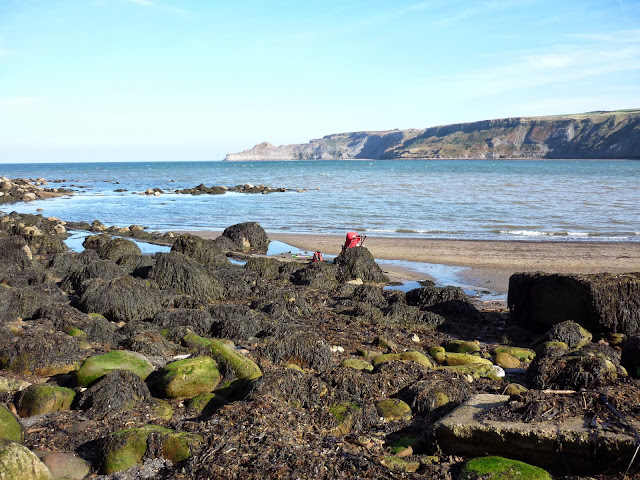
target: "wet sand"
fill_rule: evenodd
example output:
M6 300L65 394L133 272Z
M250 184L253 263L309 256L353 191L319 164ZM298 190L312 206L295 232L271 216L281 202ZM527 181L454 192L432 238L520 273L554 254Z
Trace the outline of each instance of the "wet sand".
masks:
M551 273L589 273L608 272L615 273L640 271L640 242L573 242L440 240L412 238L397 238L368 236L364 244L376 259L394 260L467 267L458 275L471 285L486 288L498 293L507 293L508 279L514 272L541 271ZM304 234L268 233L270 239L280 241L310 252L318 250L327 254L339 255L344 240L344 236ZM384 269L397 279L414 280L425 279L427 275L405 268L398 268L384 264ZM209 239L216 237L220 232L201 232L192 232Z

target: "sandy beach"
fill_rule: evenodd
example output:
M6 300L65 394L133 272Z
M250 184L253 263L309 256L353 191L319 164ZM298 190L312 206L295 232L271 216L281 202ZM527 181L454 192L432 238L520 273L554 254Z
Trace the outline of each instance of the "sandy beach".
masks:
M640 271L640 243L628 242L565 242L440 240L413 238L400 238L367 236L365 245L376 259L394 260L468 267L459 274L470 284L499 293L507 293L508 279L513 273L528 271L542 271L550 273L586 273L609 272L615 273ZM345 237L334 235L268 233L270 239L280 241L310 252L318 250L327 254L339 254ZM396 280L417 280L425 278L424 274L408 269L385 266L385 270ZM214 238L222 232L198 231L193 233L208 238Z

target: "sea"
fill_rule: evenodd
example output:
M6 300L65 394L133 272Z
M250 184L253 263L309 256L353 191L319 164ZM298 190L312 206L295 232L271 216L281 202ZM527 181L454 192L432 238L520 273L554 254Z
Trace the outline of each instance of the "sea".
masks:
M191 230L221 230L238 222L257 221L268 232L340 234L353 230L376 236L413 237L448 239L640 242L640 160L387 160L383 161L349 160L345 161L245 162L147 162L0 164L0 176L64 181L48 186L70 188L76 193L63 197L2 206L4 212L39 213L69 221L100 221L109 226L143 225L154 231ZM191 188L201 184L208 186L231 186L248 184L287 189L284 193L258 194L231 193L193 196L173 193L177 189ZM139 195L149 188L160 188L164 193L158 196Z

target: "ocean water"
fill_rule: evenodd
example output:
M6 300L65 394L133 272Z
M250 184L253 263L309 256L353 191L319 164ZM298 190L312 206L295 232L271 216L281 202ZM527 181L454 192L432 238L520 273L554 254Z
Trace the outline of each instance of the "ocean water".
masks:
M3 206L5 212L36 213L73 221L91 221L98 219L107 225L144 225L153 230L203 229L220 230L238 222L257 221L270 232L323 233L343 234L352 229L372 235L459 239L522 240L640 241L640 161L552 161L396 160L389 161L214 162L166 162L55 164L0 164L0 174L12 178L44 178L48 180L66 180L61 185L77 191L73 196ZM233 193L195 196L166 193L157 197L133 194L151 188L161 188L165 193L202 184L230 186L247 183L287 188L289 192L264 195Z

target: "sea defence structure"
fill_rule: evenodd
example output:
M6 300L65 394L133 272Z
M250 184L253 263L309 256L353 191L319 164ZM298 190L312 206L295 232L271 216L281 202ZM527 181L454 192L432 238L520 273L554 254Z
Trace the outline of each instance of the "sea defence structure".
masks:
M391 159L495 159L506 158L529 159L640 159L640 108L607 112L600 111L580 114L538 117L518 117L448 125L419 129L380 131L367 131L333 134L302 144L275 146L267 142L260 143L251 149L226 155L225 161L298 160Z

